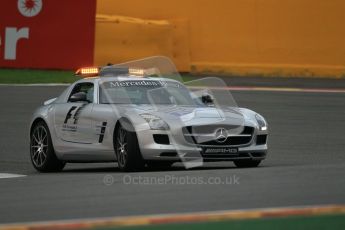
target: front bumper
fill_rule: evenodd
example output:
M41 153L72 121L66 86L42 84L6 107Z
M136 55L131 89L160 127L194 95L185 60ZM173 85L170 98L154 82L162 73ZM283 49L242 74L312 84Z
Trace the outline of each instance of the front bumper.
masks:
M188 143L183 135L182 128L174 128L168 131L152 130L147 127L147 128L136 131L141 152L144 160L180 161L191 161L195 160L210 161L230 161L242 159L250 159L261 160L265 159L268 151L267 141L263 144L258 145L256 139L258 135L267 135L268 131L259 131L255 127L251 140L248 144L241 146L236 146L237 152L236 154L219 153L207 154L203 151L203 146ZM154 139L153 134L167 135L169 138L169 144L157 144ZM223 148L223 146L217 146L216 148ZM210 148L214 148L212 147L208 146Z

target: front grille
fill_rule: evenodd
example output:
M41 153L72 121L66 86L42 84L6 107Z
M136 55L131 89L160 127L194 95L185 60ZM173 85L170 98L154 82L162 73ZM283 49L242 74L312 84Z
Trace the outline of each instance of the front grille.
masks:
M189 126L183 127L182 131L186 141L192 144L203 146L239 146L249 144L251 140L253 135L254 129L253 127L247 126L241 128L237 126L225 125L220 126L210 125L204 126ZM224 128L226 131L226 135L228 137L221 140L216 140L216 131L221 128ZM238 133L238 131L239 130L242 132Z

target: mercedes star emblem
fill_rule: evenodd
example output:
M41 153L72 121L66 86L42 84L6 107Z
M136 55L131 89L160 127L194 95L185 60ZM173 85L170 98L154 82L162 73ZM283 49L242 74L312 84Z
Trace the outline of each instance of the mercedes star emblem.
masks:
M227 140L228 134L227 135L227 130L223 128L218 128L215 132L215 140L219 143L223 143Z

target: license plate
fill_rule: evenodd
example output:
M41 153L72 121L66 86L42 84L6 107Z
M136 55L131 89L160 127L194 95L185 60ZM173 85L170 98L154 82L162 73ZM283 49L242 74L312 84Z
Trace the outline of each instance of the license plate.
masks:
M205 154L224 154L235 155L233 154L237 155L238 153L238 148L203 148L204 155Z

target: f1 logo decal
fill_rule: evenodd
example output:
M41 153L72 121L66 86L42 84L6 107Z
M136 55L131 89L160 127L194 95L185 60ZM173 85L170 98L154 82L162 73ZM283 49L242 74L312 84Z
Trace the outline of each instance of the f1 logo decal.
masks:
M76 106L72 106L68 112L65 118L64 123L65 124L67 124L68 120L72 117L73 111L75 111L73 117L73 124L77 124L79 117L80 114L82 110L86 105L87 104L83 104L83 105L79 107Z
M72 112L78 107L76 106L72 106L69 110L65 118L64 123L65 124L66 124L68 120L72 117Z

